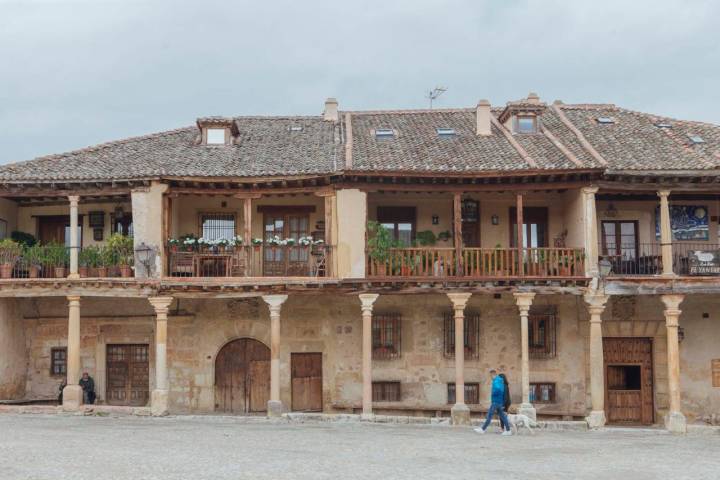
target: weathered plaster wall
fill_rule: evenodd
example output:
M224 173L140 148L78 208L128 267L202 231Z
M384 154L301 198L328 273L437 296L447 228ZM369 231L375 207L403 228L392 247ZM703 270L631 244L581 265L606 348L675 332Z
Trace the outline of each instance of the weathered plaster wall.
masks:
M337 191L336 199L337 211L337 270L339 278L365 278L365 257L366 225L368 217L367 194L357 189L343 189Z
M137 257L135 263L135 277L157 277L161 275L164 263L163 259L165 239L163 235L163 193L168 189L167 185L153 181L149 187L133 190L131 195L133 218L134 246L136 250L143 244L156 250L155 265L149 273L144 265Z
M0 399L11 400L24 398L25 394L25 388L28 359L28 352L25 346L25 334L17 300L3 297L0 301Z
M3 198L0 198L0 220L4 220L7 224L7 228L6 235L10 235L11 232L17 229L18 206L17 206L16 202Z

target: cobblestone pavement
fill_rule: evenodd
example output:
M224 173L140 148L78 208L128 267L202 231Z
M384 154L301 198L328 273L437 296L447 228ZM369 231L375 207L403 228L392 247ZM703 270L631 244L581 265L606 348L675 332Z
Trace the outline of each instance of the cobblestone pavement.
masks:
M649 431L549 432L507 437L489 433L482 436L467 428L347 423L316 423L294 424L259 421L249 422L227 417L111 418L49 415L0 415L0 479L93 479L337 479L550 479L720 479L720 434L679 437Z

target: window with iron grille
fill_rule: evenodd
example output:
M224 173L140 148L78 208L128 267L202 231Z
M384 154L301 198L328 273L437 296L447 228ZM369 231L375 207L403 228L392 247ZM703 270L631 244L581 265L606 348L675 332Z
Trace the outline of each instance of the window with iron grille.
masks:
M373 315L372 324L372 355L374 359L392 359L399 358L401 353L401 322L402 318L399 313L382 313Z
M67 348L63 347L51 348L51 375L56 376L62 376L67 374Z
M479 331L480 317L478 313L470 312L466 312L464 316L464 343L465 359L479 359ZM454 312L446 312L444 315L444 356L447 358L454 358L455 354L455 327Z
M555 403L556 396L556 392L555 383L530 383L530 403Z
M397 402L401 401L401 385L399 381L379 381L375 382L372 382L372 402Z
M199 220L200 226L200 234L204 239L211 240L225 239L230 240L236 235L236 219L234 214L222 213L202 213Z
M465 383L464 387L465 397L465 404L472 405L479 404L479 383ZM447 383L447 392L448 404L456 404L456 387L455 383Z
M529 346L529 354L531 358L554 358L556 355L556 336L557 322L556 307L552 306L540 306L536 307L531 307L528 320Z

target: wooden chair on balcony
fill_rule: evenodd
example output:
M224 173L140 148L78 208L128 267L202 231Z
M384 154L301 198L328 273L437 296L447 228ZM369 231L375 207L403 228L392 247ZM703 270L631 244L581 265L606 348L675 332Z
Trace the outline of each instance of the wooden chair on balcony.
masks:
M326 274L327 259L326 250L323 248L313 248L310 253L309 260L310 266L310 276L315 277L325 276Z
M231 277L241 277L246 275L247 268L245 255L241 252L236 252L230 260L230 266L229 273Z
M174 252L172 258L170 272L170 276L192 276L194 272L193 252Z

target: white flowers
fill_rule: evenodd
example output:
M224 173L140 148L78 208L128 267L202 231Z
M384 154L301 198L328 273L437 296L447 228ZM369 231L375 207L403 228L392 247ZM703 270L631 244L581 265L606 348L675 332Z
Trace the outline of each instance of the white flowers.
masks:
M308 246L319 245L325 242L322 241L324 240L318 239L319 240L314 240L312 236L306 236L298 238L298 243L303 246Z

